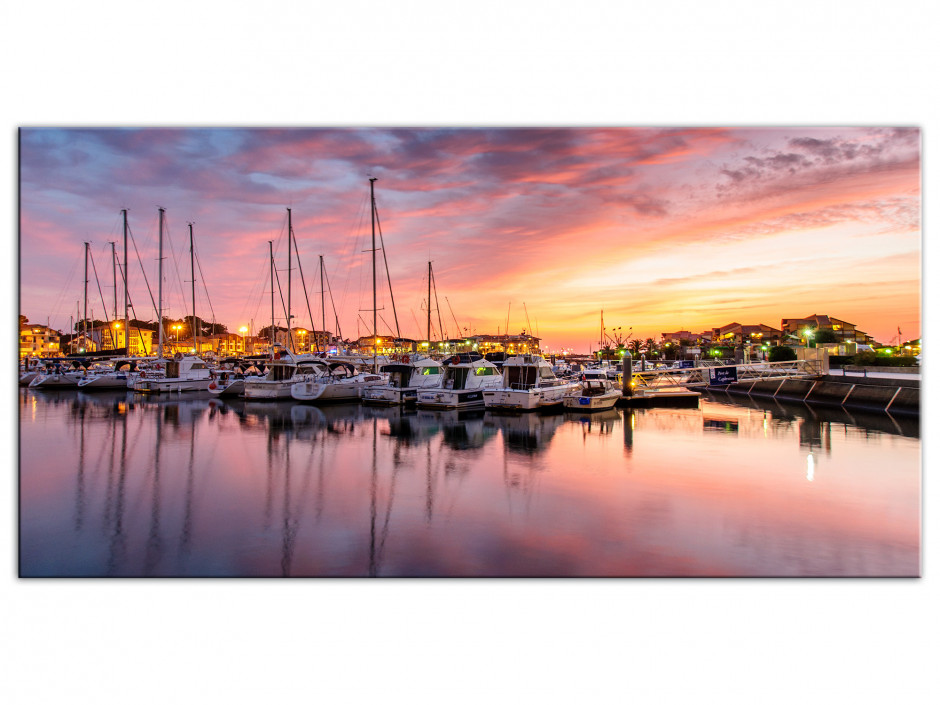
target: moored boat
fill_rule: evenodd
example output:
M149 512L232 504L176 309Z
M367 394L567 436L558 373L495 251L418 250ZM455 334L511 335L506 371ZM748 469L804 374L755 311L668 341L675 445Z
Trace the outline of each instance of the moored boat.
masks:
M33 380L28 383L29 388L47 389L76 388L79 380L85 373L83 369L71 369L58 362L47 366L44 370L38 373Z
M462 353L447 359L441 387L418 391L417 407L451 409L480 408L484 406L484 391L497 388L502 384L502 378L498 367L477 353Z
M125 389L132 387L139 375L136 369L136 362L132 360L118 360L109 368L99 370L88 374L78 381L78 388L83 391L91 391L111 389Z
M266 363L266 373L263 377L244 379L244 397L251 400L264 400L291 399L291 387L293 383L307 375L323 373L324 365L322 359L309 355L295 355L286 350L283 346L276 345L270 359Z
M207 390L211 377L211 372L206 362L197 356L189 355L184 356L178 353L173 359L166 361L165 374L161 377L139 377L133 384L134 392L155 393L201 391Z
M581 411L604 411L614 408L622 393L613 387L612 383L606 379L584 379L579 386L565 395L563 400L565 408Z
M541 356L527 354L512 356L503 363L501 388L484 391L484 404L487 409L497 409L515 411L532 411L560 406L563 402L566 394L578 387L578 382L557 378L550 363Z
M362 403L369 405L386 405L391 406L417 403L418 392L441 386L443 379L443 368L440 362L426 357L414 358L403 355L403 359L381 367L380 372L388 375L388 383L365 387L362 391Z
M358 369L351 362L327 361L325 370L298 376L290 388L290 396L297 401L316 403L325 402L358 401L364 389L371 386L386 384L388 376Z

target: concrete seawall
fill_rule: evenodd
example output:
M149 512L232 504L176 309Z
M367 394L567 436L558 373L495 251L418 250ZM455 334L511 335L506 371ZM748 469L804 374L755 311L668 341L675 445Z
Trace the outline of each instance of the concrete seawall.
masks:
M801 379L745 381L723 386L708 386L709 390L760 397L767 397L783 400L869 411L887 411L893 414L920 415L920 380L836 375L825 375L815 378Z

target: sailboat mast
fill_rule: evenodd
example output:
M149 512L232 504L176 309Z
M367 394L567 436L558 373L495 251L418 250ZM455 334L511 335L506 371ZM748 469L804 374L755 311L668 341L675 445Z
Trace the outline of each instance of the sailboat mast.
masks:
M117 320L117 283L116 274L117 268L116 243L111 240L112 259L113 294L113 316L112 320ZM116 349L116 340L114 346Z
M319 257L320 261L321 294L321 305L322 327L324 338L324 349L329 342L326 338L325 317L325 300L324 277L324 268L323 257L322 253ZM317 340L317 347L319 352L319 337Z
M273 352L273 346L276 340L275 335L274 293L274 286L275 282L274 277L273 241L269 241L270 264L271 292L271 336L272 354Z
M191 266L193 314L192 323L192 327L195 351L198 353L199 348L198 341L198 336L196 320L196 307L195 286L194 263L193 227L193 223L188 223L189 228L190 240Z
M84 245L85 254L84 269L84 305L83 328L83 342L87 348L87 326L88 322L87 307L88 270L88 264L89 242L85 242Z
M376 281L376 258L375 235L375 211L374 182L378 179L375 177L369 178L370 184L371 218L372 230L372 267L373 289L373 372L377 372L377 304Z
M130 338L128 314L129 303L128 294L128 261L127 238L128 225L127 224L127 209L122 209L123 219L123 236L124 256L123 260L124 264L122 275L124 286L124 328L125 354L129 354L129 338Z
M163 352L164 330L162 311L162 292L163 276L162 272L163 252L163 238L164 218L165 208L159 207L159 224L158 229L159 233L158 276L158 326L159 330L158 343L158 357L163 358Z
M432 264L430 260L428 263L428 288L427 311L427 331L429 352L430 354L431 331L431 311L430 306L432 275Z
M291 350L293 351L291 328L291 286L292 250L293 233L292 226L292 213L291 208L287 208L288 218L288 259L287 272L288 276L287 307L287 324L288 334L291 344Z

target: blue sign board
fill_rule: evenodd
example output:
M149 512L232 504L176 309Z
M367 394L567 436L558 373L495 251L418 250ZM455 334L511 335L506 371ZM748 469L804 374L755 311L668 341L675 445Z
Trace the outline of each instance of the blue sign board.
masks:
M694 368L695 360L679 360L679 369L685 369Z
M711 385L725 385L737 382L737 367L717 367L709 369L709 381Z

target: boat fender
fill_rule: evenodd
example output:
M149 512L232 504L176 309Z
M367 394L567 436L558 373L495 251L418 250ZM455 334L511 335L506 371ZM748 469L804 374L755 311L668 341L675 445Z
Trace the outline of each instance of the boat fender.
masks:
M216 389L217 387L215 381L212 381L208 386L209 389Z
M408 355L404 355L402 358L402 362L406 363L406 364L410 362L410 358Z

